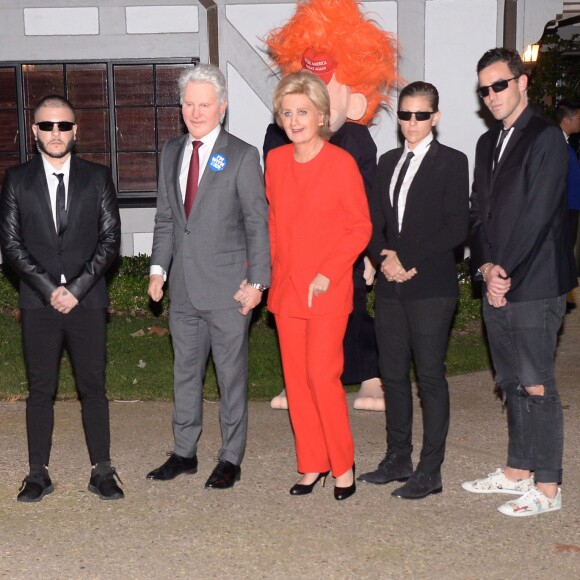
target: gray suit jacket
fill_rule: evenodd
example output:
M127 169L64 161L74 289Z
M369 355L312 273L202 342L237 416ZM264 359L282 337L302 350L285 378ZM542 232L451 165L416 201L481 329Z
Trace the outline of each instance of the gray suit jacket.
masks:
M267 219L268 208L264 192L263 177L257 149L221 129L207 165L204 171L190 215L186 221L179 181L179 174L188 135L167 141L161 154L153 246L151 264L159 265L169 273L169 289L172 302L188 300L199 310L209 310L237 307L233 297L244 278L253 283L270 284L270 261Z

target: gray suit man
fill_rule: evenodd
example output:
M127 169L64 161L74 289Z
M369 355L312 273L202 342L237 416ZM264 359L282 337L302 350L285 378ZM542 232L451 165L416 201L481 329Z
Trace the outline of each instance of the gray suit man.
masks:
M182 473L195 473L197 469L197 444L202 428L203 383L207 360L211 348L221 394L220 415L222 445L218 457L219 461L206 483L206 487L220 489L232 487L240 476L247 435L247 374L249 313L260 302L262 293L270 282L269 241L267 223L267 207L258 150L220 128L227 106L225 79L219 69L212 65L202 64L184 71L179 80L183 119L190 134L167 141L161 155L157 203L148 295L157 302L162 298L164 282L169 271L170 309L170 328L175 356L173 429L175 442L174 451L163 465L147 474L147 479L168 480Z

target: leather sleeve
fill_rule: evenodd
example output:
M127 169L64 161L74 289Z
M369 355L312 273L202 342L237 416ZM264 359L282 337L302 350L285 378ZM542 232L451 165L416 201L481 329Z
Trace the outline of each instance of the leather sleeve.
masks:
M86 261L78 275L67 282L66 287L80 302L99 279L103 277L112 264L119 252L121 237L121 225L116 192L108 169L103 180L99 210L99 230L98 241L94 253L90 259Z
M22 233L20 210L10 172L8 171L5 177L0 198L0 243L3 259L8 262L20 279L24 281L39 294L45 303L49 303L52 291L58 287L59 283L32 257L25 244Z

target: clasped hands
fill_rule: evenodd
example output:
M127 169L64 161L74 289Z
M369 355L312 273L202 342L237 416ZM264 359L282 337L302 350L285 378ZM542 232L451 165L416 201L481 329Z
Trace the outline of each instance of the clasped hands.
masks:
M392 250L384 249L381 252L381 256L385 256L385 257L380 266L381 271L389 282L393 282L402 283L407 281L414 277L417 273L416 267L408 270L405 270L398 258L396 252Z
M72 293L63 286L59 286L51 293L50 302L51 305L54 309L63 314L68 314L78 303L78 301Z
M240 287L233 297L235 301L240 304L239 312L245 316L256 306L260 303L262 296L262 292L256 288L248 284L247 278L240 283ZM160 301L163 296L163 291L164 281L161 275L154 274L150 276L148 293L152 300L156 302Z
M244 279L241 283L239 289L233 297L241 306L239 309L240 313L245 316L260 303L262 296L262 292L258 289L248 283L247 279Z
M483 275L487 290L486 295L488 302L492 307L499 308L505 306L507 303L505 296L509 291L511 287L511 279L503 268L497 264L487 263L480 267L480 272L485 272Z

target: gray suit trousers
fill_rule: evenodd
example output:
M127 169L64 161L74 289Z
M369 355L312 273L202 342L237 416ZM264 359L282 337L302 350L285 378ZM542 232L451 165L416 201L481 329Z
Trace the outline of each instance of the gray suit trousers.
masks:
M203 386L208 357L211 350L216 370L220 393L220 421L222 437L222 444L218 458L240 466L244 455L247 436L248 331L251 316L242 316L236 308L199 311L187 300L172 300L170 304L170 325L174 354L174 396L173 427L175 443L174 452L183 457L192 457L197 452L197 443L202 430L203 404Z

